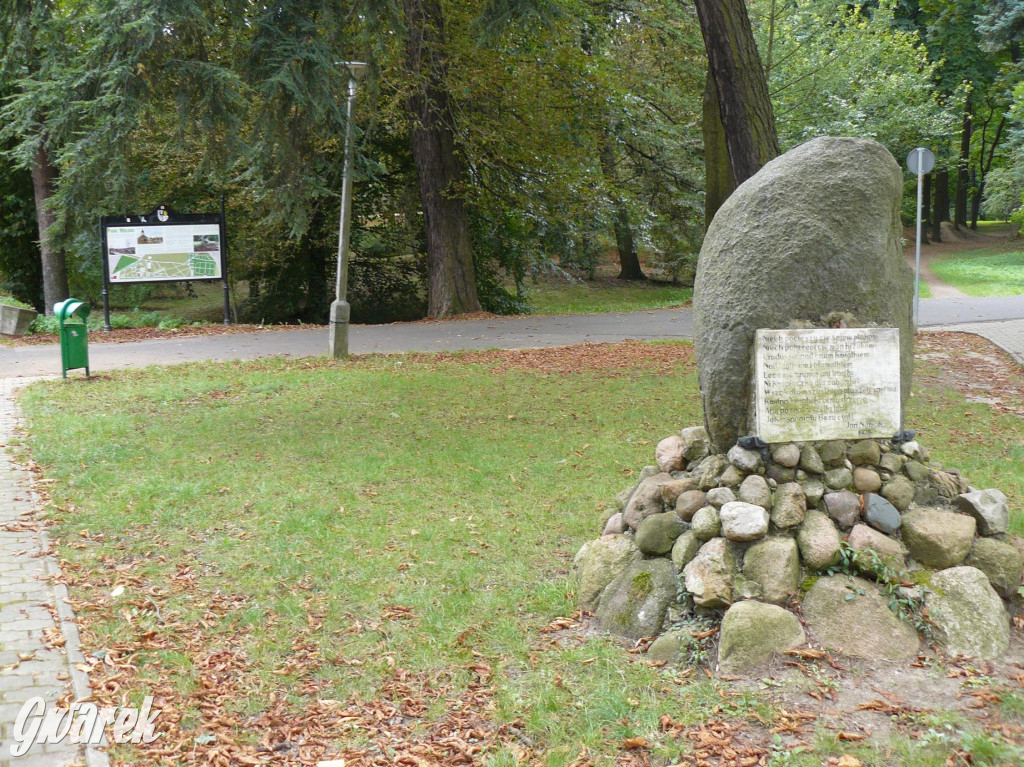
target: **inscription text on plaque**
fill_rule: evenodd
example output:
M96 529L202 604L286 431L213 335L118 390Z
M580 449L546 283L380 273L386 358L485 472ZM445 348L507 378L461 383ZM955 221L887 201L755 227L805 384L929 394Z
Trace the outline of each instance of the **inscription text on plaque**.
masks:
M796 441L890 437L900 430L901 402L899 336L896 328L851 328L841 329L757 330L755 341L755 426L757 436L769 443Z

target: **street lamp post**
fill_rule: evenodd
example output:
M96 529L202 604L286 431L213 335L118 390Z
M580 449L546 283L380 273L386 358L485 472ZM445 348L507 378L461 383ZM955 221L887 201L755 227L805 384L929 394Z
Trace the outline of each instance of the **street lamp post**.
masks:
M329 341L331 353L334 358L346 357L348 353L348 336L350 313L350 306L346 299L347 293L349 246L349 235L351 212L352 170L353 160L352 142L354 103L358 81L363 76L366 64L362 62L340 62L347 68L349 75L344 145L343 174L336 281L335 299L330 308Z

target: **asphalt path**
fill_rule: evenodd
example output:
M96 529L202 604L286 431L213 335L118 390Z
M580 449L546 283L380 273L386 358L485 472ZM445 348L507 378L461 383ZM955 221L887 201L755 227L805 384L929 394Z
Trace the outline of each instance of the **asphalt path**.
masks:
M552 347L591 342L615 342L628 339L645 340L693 339L692 310L685 308L607 314L517 317L351 326L348 339L351 354L447 351L470 349ZM274 356L297 357L326 356L328 349L327 329L317 327L151 340L121 343L103 343L101 331L90 334L89 354L92 372L209 360L220 361ZM984 298L921 299L920 327L954 326L971 331L976 325L981 333L983 323L1002 323L1008 320L1024 320L1024 296ZM60 354L58 345L0 347L0 377L52 375L60 372Z

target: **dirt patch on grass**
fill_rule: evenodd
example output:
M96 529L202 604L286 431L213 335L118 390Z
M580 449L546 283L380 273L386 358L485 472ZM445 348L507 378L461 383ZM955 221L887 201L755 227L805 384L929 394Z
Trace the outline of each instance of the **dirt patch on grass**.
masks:
M923 332L916 335L916 356L919 366L914 375L919 383L932 387L952 386L970 401L985 403L1000 411L1024 416L1024 379L1021 368L1012 357L986 339L970 333L956 332Z
M416 362L450 363L454 362L484 364L496 372L508 372L514 370L529 370L560 374L597 371L615 374L631 371L670 373L676 371L680 364L694 370L696 366L693 344L681 343L652 344L636 341L626 341L615 343L591 343L551 348L477 351L453 354L408 354Z

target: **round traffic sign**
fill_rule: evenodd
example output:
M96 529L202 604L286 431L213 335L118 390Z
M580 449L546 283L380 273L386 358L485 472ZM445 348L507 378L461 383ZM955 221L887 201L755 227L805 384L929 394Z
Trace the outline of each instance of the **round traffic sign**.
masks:
M934 168L935 162L935 156L929 149L923 148L916 148L909 153L907 159L907 166L910 171L915 174L924 174L929 172Z

